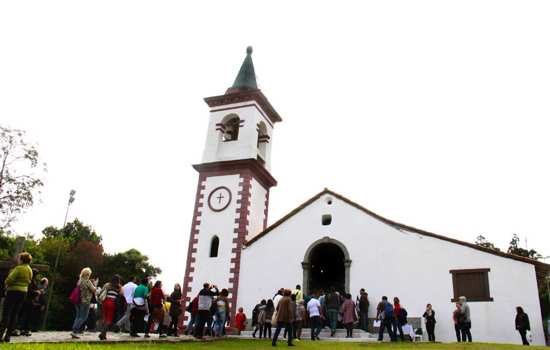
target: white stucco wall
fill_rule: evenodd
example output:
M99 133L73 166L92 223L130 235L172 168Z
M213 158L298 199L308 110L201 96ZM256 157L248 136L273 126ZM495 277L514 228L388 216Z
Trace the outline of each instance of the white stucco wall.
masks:
M330 206L325 201L326 194L244 250L242 254L238 307L243 306L248 314L259 300L273 296L274 292L281 287L293 288L297 284L303 284L303 273L301 265L306 251L313 242L327 236L337 240L346 246L352 261L350 275L350 292L355 296L362 287L368 291L371 302L370 316L375 317L375 306L384 294L390 298L398 296L411 317L421 317L428 302L432 304L437 315L436 338L442 341L456 341L451 316L455 305L450 301L453 296L451 269L490 268L489 277L490 292L494 302L471 302L472 334L475 341L510 343L522 343L514 325L515 307L521 305L529 315L535 344L543 344L543 331L534 269L533 265L498 256L446 241L414 233L398 230L335 198ZM332 214L332 225L321 226L321 214Z
M204 163L232 160L256 158L259 152L257 145L258 137L257 124L261 121L265 122L268 136L272 137L273 129L267 118L257 110L262 108L254 101L247 101L247 102L225 105L220 107L221 110L213 109L210 114L210 118L202 161ZM216 124L221 123L224 117L230 114L236 114L240 119L244 121L244 125L239 130L238 140L225 142L221 141L220 132L216 130ZM271 139L266 147L265 158L265 167L270 170L271 148Z
M196 261L194 264L195 271L191 274L193 281L190 285L192 289L188 295L195 296L202 287L202 284L207 281L211 283L216 284L221 288L227 286L230 275L230 269L229 268L232 255L231 252L233 245L232 241L234 236L235 221L240 178L240 175L227 175L221 176L207 177L204 182L205 188L202 192L204 196L202 200L203 205L200 218L200 223L197 228L199 231L198 238L197 251L194 255ZM232 200L226 209L220 212L213 212L209 207L207 202L209 193L218 186L224 186L229 188L232 194ZM210 257L210 244L215 234L220 238L218 253L218 257Z
M249 240L263 230L263 227L265 215L265 206L267 190L254 178L251 181L251 195L249 209L249 213L248 220L249 220L247 240Z

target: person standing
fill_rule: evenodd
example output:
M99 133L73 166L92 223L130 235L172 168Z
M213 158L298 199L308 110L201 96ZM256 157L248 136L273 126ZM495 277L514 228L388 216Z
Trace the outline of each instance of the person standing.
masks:
M150 311L144 337L149 339L149 332L155 321L159 322L158 323L158 330L159 338L163 338L167 336L164 333L164 304L165 298L164 293L162 289L162 281L156 281L151 291L150 296Z
M516 309L515 326L516 329L520 334L522 341L523 345L525 345L529 346L529 342L527 339L527 331L530 331L530 324L528 316L524 311L522 307L517 305Z
M225 335L225 325L229 317L229 304L227 299L228 295L228 290L223 288L215 302L215 309L214 314L215 318L214 325L214 335L218 337Z
M186 311L190 313L190 319L186 326L184 334L186 335L193 334L194 334L194 326L197 322L198 314L198 297L195 297L188 306L186 310Z
M147 301L147 298L149 294L148 282L148 278L143 278L138 285L134 291L132 301L133 299L132 308L130 314L130 337L139 337L138 333L145 330L144 320L145 316L149 313Z
M90 305L90 309L88 317L86 321L81 328L82 332L85 328L89 332L95 332L96 330L97 321L98 313L99 309L98 296L99 291L97 287L99 283L99 278L95 277L97 278L91 280L93 284L96 289L96 293L93 294Z
M32 256L28 253L24 252L19 254L17 259L18 265L10 271L4 282L6 292L3 309L2 320L0 327L0 342L3 336L3 342L10 342L11 335L16 325L18 315L28 292L28 288L33 278L33 273L30 264L32 260Z
M262 335L262 330L263 324L265 321L265 308L266 302L265 300L261 300L254 308L252 312L252 327L254 327L254 332L253 330L252 337L254 338L256 337L256 333L259 329L260 333L260 339ZM261 324L260 321L260 312L263 311L262 317L263 317Z
M296 285L295 289L292 293L294 296L295 294L296 302L298 302L304 300L304 296L302 290L301 291L301 287L298 283L298 285Z
M219 293L217 286L204 283L201 290L198 295L198 312L195 330L194 334L195 338L202 339L204 334L204 327L208 320L211 316L211 309L213 302L213 297L218 295Z
M325 298L325 305L327 312L327 316L331 332L330 336L333 337L335 334L338 323L338 318L341 302L339 293L337 293L334 287L330 287L330 292Z
M321 302L317 299L318 295L315 291L312 296L307 305L307 310L309 315L311 331L311 340L319 340L319 334L321 330L321 322L320 318L321 312Z
M37 298L39 295L37 283L36 278L37 278L38 270L32 268L32 273L33 277L28 287L27 294L23 303L19 317L20 319L20 336L31 336L31 331L32 325L36 323L35 320L38 316L35 305Z
M346 329L347 333L346 338L353 338L353 326L357 319L356 310L356 306L352 299L351 294L346 293L344 298L344 302L342 304L340 309L340 313L342 316L342 322Z
M425 320L426 328L428 335L429 341L434 342L435 342L435 327L436 321L435 316L435 312L432 308L432 304L427 304L425 312L424 312L423 316Z
M238 312L235 317L235 322L237 330L239 335L241 334L241 332L245 330L247 321L246 318L246 314L244 313L244 309L241 307L239 307Z
M137 282L136 278L132 276L129 279L127 283L122 286L123 295L126 301L127 306L124 315L120 318L116 324L121 330L130 331L131 327L130 316L131 316L131 312L134 306L133 301L134 293L137 286L136 282Z
M294 320L294 311L292 307L291 295L291 291L287 289L283 291L283 296L280 300L277 307L277 315L276 319L277 323L276 329L272 341L272 346L277 346L277 340L282 328L286 330L288 334L287 342L288 346L295 346L292 344L293 336L292 324Z
M454 325L455 332L457 340L457 342L461 342L461 320L462 316L460 312L460 304L456 302L456 308L453 312L452 317Z
M115 317L117 305L116 302L118 296L122 293L121 286L121 281L120 276L114 275L110 282L106 283L102 289L101 293L98 299L102 306L102 313L103 321L101 327L101 331L99 335L99 340L105 340L107 339L106 335L109 328L113 323Z
M404 341L404 336L402 326L406 324L407 320L407 311L403 308L401 307L399 298L398 297L394 297L394 310L393 315L394 315L392 323L392 328L393 332L397 338L397 333L399 330L401 341Z
M270 340L272 336L272 329L271 331L272 326L272 322L273 316L275 313L275 309L274 304L272 299L269 299L266 304L265 319L263 327L263 337L267 339L268 335Z
M92 272L92 270L88 267L82 269L77 284L77 288L79 288L79 303L75 305L76 312L71 334L70 334L73 339L79 339L78 333L80 333L81 327L87 320L90 308L91 301L93 296L96 292L96 288L90 279Z
M384 329L387 329L389 335L392 342L396 341L396 337L392 330L393 316L393 304L389 303L387 297L383 296L381 301L377 307L377 319L381 321L379 332L378 341L382 341L383 337Z
M294 320L291 325L290 329L291 329L293 333L292 335L293 339L296 339L296 331L294 326L296 314L296 306L297 308L296 300L296 296L293 294L290 295L291 300L291 304L292 312L294 316ZM286 328L285 328L283 336L283 338L286 338L287 336L288 329Z
M468 342L472 342L472 337L470 329L471 329L471 324L470 309L465 296L459 297L460 311L461 321L460 326L462 337L462 342L468 341Z
M167 333L173 335L174 337L178 337L178 321L181 314L181 304L182 296L181 287L179 283L174 284L174 289L169 298L170 302L170 306L169 313L171 318Z
M368 297L368 293L366 293L365 289L362 288L360 291L360 294L357 301L359 308L359 316L360 328L363 330L367 332L368 330L368 311L370 304Z
M303 299L296 303L296 310L294 326L295 332L295 339L301 340L302 333L302 329L306 320L306 310L304 305L304 301Z

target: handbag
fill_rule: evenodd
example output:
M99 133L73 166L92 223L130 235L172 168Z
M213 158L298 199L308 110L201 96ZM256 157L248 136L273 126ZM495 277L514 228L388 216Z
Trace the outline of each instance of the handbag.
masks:
M275 312L274 310L273 315L271 319L271 324L272 324L276 325L277 323L277 316L278 312L276 310Z
M81 302L81 293L80 286L77 284L70 294L69 298L71 302L72 303L76 305L80 304Z
M381 327L381 321L379 320L374 320L373 323L373 327L377 328Z

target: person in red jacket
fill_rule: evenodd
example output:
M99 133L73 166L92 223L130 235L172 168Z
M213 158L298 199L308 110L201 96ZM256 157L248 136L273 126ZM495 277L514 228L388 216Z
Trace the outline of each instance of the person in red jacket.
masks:
M191 334L192 335L194 331L193 328L195 324L197 319L198 309L198 297L195 297L188 306L186 310L186 311L190 313L190 319L185 329L184 335L185 334L186 335Z
M160 339L165 337L163 324L164 316L164 305L165 297L164 293L162 289L162 281L156 281L151 291L149 299L150 303L150 311L147 324L146 331L144 337L149 338L149 332L154 322L158 322L158 332Z
M239 332L239 336L241 332L245 330L246 324L246 316L242 307L239 307L238 312L235 317L236 326Z

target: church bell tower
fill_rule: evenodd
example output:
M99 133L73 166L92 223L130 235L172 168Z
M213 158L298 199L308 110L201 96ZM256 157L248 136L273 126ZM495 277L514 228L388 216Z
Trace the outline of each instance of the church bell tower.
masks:
M248 46L246 56L233 84L223 95L208 97L204 99L210 110L209 122L202 162L193 166L199 174L187 256L183 288L183 299L188 303L202 288L203 283L208 282L229 290L229 297L231 305L231 315L236 315L241 253L244 243L266 228L270 188L277 183L271 174L271 146L274 125L282 120L257 85L254 68L251 56L252 48Z

